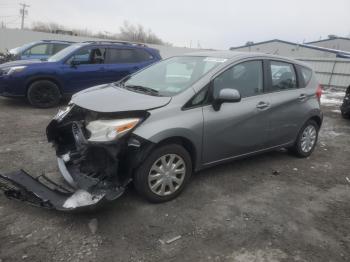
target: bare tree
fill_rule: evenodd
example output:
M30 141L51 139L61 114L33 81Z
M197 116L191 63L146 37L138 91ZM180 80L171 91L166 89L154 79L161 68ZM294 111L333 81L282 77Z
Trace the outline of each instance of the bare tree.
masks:
M31 29L34 31L54 33L69 33L73 35L80 36L94 37L98 38L116 40L130 41L135 42L155 44L166 45L172 45L165 42L149 29L145 30L143 26L139 24L137 25L130 24L128 21L124 21L123 25L119 29L119 33L113 34L106 31L101 31L95 34L94 34L89 30L85 29L76 29L68 28L59 24L55 23L33 22Z
M153 33L149 28L147 32L146 32L143 26L139 24L137 25L130 24L128 21L124 21L123 25L121 26L120 27L120 31L119 36L120 40L148 43L157 44L165 44L160 38Z

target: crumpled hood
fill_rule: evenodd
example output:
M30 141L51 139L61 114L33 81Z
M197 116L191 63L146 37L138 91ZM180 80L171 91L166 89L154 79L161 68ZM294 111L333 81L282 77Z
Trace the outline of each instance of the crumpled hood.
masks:
M148 95L135 92L122 88L118 87L113 84L106 84L93 87L82 91L76 94L72 98L72 102L80 107L93 111L98 112L115 112L132 111L147 110L161 107L167 105L170 101L172 97L161 97Z
M2 68L6 68L14 66L24 66L32 64L38 64L47 63L49 62L38 60L16 60L18 61L13 61L4 63L0 65L0 69Z

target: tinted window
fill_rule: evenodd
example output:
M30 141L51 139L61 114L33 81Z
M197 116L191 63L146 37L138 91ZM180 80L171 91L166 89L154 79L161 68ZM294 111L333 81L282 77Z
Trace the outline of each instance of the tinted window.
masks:
M301 71L302 75L305 85L307 85L311 79L312 75L312 70L309 69L305 67L301 67Z
M25 52L26 54L33 55L44 55L48 54L48 45L46 44L39 44L41 45L37 45L31 48Z
M293 65L288 63L276 61L271 61L270 64L271 71L272 85L268 90L269 91L277 91L281 90L297 88L296 74Z
M137 62L137 59L135 51L131 49L119 49L113 48L115 49L109 49L107 63L113 64L124 63L133 63Z
M144 50L139 49L135 49L134 51L136 56L136 60L139 62L151 60L153 59L153 56L146 51Z
M76 63L81 64L100 64L104 63L106 51L106 49L102 48L91 48L85 49L85 48L76 52L68 61L68 63L70 63L74 60Z
M52 54L55 54L68 46L69 45L63 44L53 44L52 51L51 55Z
M228 88L237 89L240 93L242 97L247 97L252 96L263 93L263 72L262 61L247 61L234 66L223 73L217 77L214 81L214 97L217 97L221 89Z

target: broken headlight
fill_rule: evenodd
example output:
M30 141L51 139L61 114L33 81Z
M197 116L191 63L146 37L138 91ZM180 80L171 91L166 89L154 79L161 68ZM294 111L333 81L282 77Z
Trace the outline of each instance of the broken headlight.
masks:
M59 109L58 113L54 116L55 117L53 118L59 122L70 112L73 107L73 104L70 103L69 105L62 109Z
M119 138L130 131L132 129L140 122L140 118L126 118L128 119L108 120L98 120L90 122L85 128L90 132L90 136L88 140L92 142L105 142L114 140Z

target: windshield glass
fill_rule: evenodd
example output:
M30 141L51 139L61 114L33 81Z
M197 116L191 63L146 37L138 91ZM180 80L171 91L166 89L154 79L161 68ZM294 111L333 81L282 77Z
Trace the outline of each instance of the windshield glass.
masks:
M24 51L35 44L37 42L33 42L31 43L25 44L19 47L14 48L8 51L12 54L16 55Z
M209 71L221 63L225 62L228 59L210 57L188 56L179 56L164 60L134 75L122 83L124 87L132 90L133 89L138 92L142 92L148 89L148 91L153 90L157 95L164 96L173 96L183 91L193 84Z
M81 47L82 47L82 45L76 44L72 45L71 45L63 49L54 55L49 58L48 61L51 62L56 62L64 58L68 55Z

